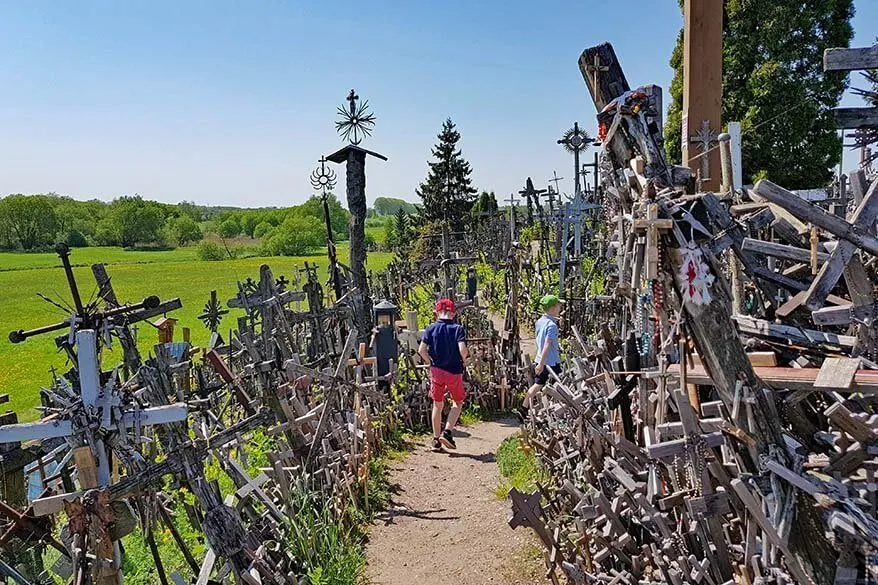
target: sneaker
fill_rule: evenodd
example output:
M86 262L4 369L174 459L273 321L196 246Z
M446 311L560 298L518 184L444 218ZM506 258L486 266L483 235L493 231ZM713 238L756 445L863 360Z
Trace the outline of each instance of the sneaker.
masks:
M433 452L441 452L442 450L442 446L439 439L437 438L433 438L431 448Z
M450 449L456 449L456 444L454 440L453 436L450 430L446 429L442 434L440 438L441 443L446 447Z

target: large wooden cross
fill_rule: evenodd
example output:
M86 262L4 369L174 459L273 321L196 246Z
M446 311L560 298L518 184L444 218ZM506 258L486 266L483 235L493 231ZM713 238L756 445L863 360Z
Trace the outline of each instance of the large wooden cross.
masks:
M686 0L684 8L684 72L682 142L682 159L692 170L694 176L700 168L702 172L702 189L706 191L718 191L720 184L720 173L710 171L720 168L719 149L709 149L711 131L721 128L722 100L722 78L723 60L722 50L723 0ZM692 151L702 147L701 156Z

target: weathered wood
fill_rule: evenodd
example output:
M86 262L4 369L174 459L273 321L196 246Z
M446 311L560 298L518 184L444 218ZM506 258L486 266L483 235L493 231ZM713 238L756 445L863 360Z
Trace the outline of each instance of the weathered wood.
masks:
M744 315L735 315L731 317L740 333L780 339L789 340L799 344L814 347L825 345L831 345L851 349L856 345L856 338L852 336L840 335L773 323Z
M827 212L815 205L808 203L794 194L766 180L762 180L755 186L755 192L761 196L786 209L796 216L828 231L840 238L850 241L860 248L878 256L878 239L865 230Z
M814 382L814 388L823 390L828 389L844 391L851 388L860 365L860 359L830 357L825 359Z
M829 48L824 50L824 71L850 71L859 70L878 69L878 45L865 48Z
M752 238L744 238L743 242L742 249L749 252L757 253L798 262L809 262L811 258L810 251L800 248ZM822 252L818 252L817 256L818 260L823 261L829 258L829 254Z
M856 250L856 243L844 239L839 241L811 285L805 303L811 310L816 310L822 307L825 300L850 262ZM851 226L868 234L874 227L875 221L878 216L878 180L871 187L851 218Z
M836 126L838 129L853 129L873 127L878 126L878 108L870 107L847 107L843 108L837 108L833 110Z

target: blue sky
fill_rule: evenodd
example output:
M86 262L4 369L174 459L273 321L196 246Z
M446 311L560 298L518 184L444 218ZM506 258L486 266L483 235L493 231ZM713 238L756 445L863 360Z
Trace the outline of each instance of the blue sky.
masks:
M613 43L631 85L655 83L667 88L671 77L668 59L682 20L675 0L642 0L621 6L605 0L581 0L577 2L373 0L365 2L269 0L113 1L8 1L3 3L0 39L0 193L53 191L82 199L137 193L152 199L249 206L298 204L312 193L308 177L320 155L332 152L342 144L334 129L335 111L352 87L371 103L378 120L373 137L362 144L389 157L388 163L372 160L367 165L367 197L394 196L415 200L414 190L426 174L430 148L444 119L450 116L461 130L464 155L472 162L476 187L495 190L499 198L520 189L529 175L540 188L557 169L571 191L572 160L554 141L576 120L593 131L594 111L576 63L582 49L606 40ZM878 1L856 0L855 46L868 46L878 34ZM343 194L343 168L338 191Z

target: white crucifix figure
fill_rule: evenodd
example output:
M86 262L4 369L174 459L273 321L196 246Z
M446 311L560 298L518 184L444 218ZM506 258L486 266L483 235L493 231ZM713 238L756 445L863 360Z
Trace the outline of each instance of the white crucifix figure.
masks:
M710 179L710 166L708 153L712 145L717 144L718 134L710 128L710 120L703 120L699 130L696 134L689 136L689 142L697 144L700 150L701 164L701 178L704 182Z

